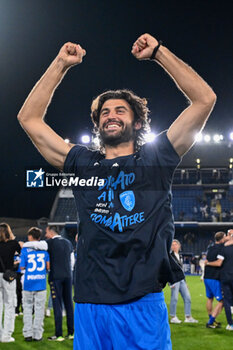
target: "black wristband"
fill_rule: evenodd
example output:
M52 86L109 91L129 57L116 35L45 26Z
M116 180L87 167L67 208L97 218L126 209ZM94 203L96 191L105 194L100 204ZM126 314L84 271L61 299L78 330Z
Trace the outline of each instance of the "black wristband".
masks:
M158 42L158 45L154 47L156 48L153 49L153 51L151 55L150 60L156 59L155 58L156 54L159 48L162 44L162 42L160 39Z

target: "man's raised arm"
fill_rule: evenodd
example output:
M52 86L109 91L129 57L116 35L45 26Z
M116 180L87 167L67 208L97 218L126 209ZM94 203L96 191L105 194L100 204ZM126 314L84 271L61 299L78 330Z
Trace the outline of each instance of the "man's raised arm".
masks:
M21 109L18 115L18 120L23 128L29 136L36 147L42 155L49 163L62 170L66 156L70 149L74 145L65 143L63 139L50 128L43 120L56 88L62 80L69 68L82 62L83 57L87 52L79 45L71 43L65 43L58 54L45 73L37 83L32 90Z
M188 99L190 103L189 107L185 109L169 128L167 135L170 141L178 154L181 156L186 153L195 141L195 137L203 128L212 110L216 100L216 95L208 84L190 67L172 53L164 46L160 45L153 59L163 67L175 82L177 86L184 94ZM142 60L149 59L151 56L155 47L159 44L155 38L148 34L144 34L138 38L134 44L131 52L137 59Z

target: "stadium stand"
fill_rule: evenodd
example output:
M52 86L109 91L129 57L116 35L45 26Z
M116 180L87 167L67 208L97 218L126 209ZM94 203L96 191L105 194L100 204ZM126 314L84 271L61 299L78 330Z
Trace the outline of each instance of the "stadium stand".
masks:
M74 198L71 189L67 188L63 188L59 191L58 191L57 195L54 201L50 214L50 221L56 222L57 224L61 223L70 222L77 222L78 218L77 210L75 204Z
M233 185L229 185L229 181L221 184L217 183L211 184L211 178L205 177L205 184L188 184L178 183L178 178L182 181L179 177L182 169L178 169L175 174L176 182L173 186L173 200L172 202L175 221L204 221L202 222L211 221L218 222L225 221L223 222L233 221ZM77 211L75 205L74 198L70 189L62 189L58 194L53 205L50 216L50 220L57 223L72 222L77 222ZM204 169L204 177L207 174L206 169ZM193 168L193 174L195 173ZM202 171L198 171L202 174Z

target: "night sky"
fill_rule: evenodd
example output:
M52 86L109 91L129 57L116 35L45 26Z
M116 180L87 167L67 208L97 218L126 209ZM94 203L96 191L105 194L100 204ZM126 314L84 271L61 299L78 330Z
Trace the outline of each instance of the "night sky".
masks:
M233 129L233 33L231 1L198 0L174 1L133 1L43 0L0 0L0 45L1 49L0 82L1 119L0 138L1 170L0 174L1 192L0 216L31 218L48 217L56 192L45 190L25 190L25 170L47 166L45 162L18 123L16 116L31 89L47 68L65 42L70 41L80 43L88 52L82 64L71 69L57 90L47 113L46 120L51 127L64 138L68 138L74 143L80 142L80 136L91 131L92 127L89 117L91 100L106 89L129 88L141 96L148 98L152 121L152 130L157 133L169 127L171 123L188 104L169 77L157 64L145 61L140 63L131 54L131 46L138 36L146 32L162 40L165 46L190 65L212 86L218 97L217 103L205 130L209 132L220 132L226 135Z

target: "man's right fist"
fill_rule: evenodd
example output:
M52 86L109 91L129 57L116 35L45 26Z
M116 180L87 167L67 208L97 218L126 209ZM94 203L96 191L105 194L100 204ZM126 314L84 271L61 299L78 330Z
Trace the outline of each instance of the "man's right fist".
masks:
M63 63L65 68L69 68L70 67L81 63L83 58L86 54L86 51L78 44L67 42L61 48L57 57L59 61L63 61L61 62Z

